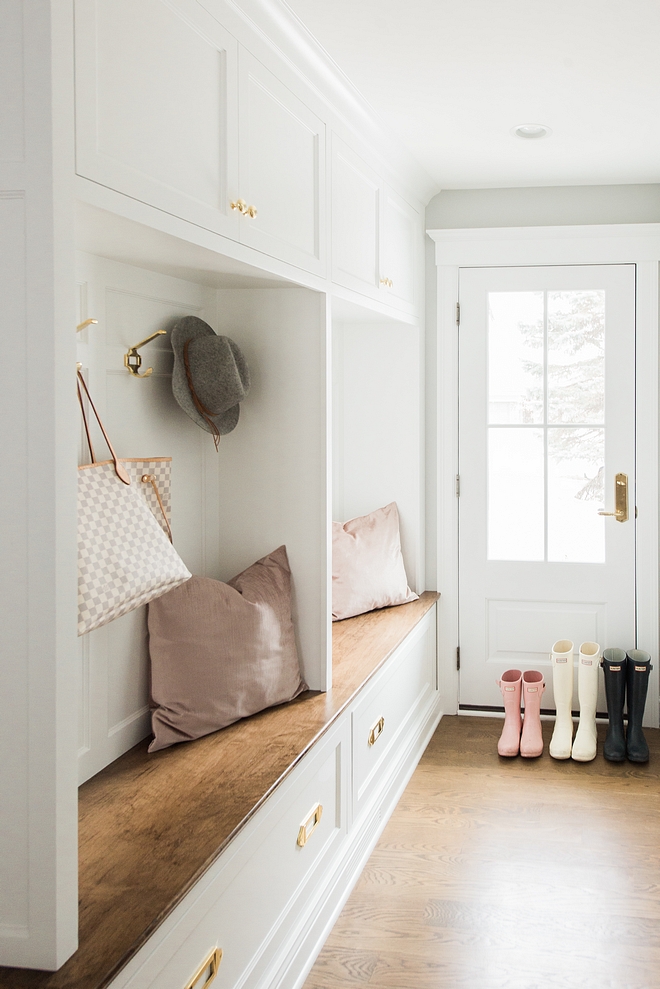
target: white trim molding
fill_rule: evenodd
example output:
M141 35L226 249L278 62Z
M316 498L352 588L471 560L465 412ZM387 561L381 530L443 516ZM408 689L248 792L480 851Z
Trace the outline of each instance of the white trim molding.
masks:
M498 228L436 229L426 231L436 245L436 265L469 266L495 266L635 263L660 260L660 223L643 224L618 224Z
M437 588L441 591L439 639L439 681L445 713L458 710L458 679L455 660L458 637L458 544L456 496L454 482L458 469L458 337L455 319L459 267L472 267L634 263L636 267L636 427L637 583L637 634L639 647L651 652L653 667L644 723L648 728L660 725L660 586L658 572L660 557L660 496L659 361L660 223L580 226L515 227L427 230L434 243L437 272L437 454Z

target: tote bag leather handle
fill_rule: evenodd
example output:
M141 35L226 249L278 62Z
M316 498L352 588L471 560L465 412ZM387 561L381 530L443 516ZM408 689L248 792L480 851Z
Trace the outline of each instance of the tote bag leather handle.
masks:
M107 445L111 455L117 477L126 485L131 485L130 477L121 463L118 459L113 447L94 404L85 381L79 369L77 373L78 382L77 387L78 397L81 409L85 431L92 459L92 463L97 463L95 456L90 433L89 425L84 406L81 390L81 384L86 395Z

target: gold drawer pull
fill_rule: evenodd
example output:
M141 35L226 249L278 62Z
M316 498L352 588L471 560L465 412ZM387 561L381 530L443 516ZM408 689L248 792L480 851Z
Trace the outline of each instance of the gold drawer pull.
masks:
M321 804L317 803L311 810L305 819L300 825L296 844L300 847L304 847L321 820L323 809ZM311 828L308 827L311 822Z
M384 728L385 720L383 716L381 716L370 729L368 739L368 745L373 746L382 733Z
M217 974L222 957L222 950L216 947L205 959L192 978L186 985L184 989L206 989L214 980ZM197 983L203 973L210 965L210 971L209 976L203 984L198 986Z

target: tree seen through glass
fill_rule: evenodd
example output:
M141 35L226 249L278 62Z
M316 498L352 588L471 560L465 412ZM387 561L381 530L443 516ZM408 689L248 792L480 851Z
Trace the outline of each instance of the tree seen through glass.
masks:
M543 403L544 379L544 364L547 368L547 424L578 424L592 428L558 430L553 442L549 446L548 455L557 464L564 461L591 460L596 449L601 446L602 427L604 423L605 317L604 291L600 290L547 291L547 361L543 360L544 337L544 318L529 324L519 323L519 329L529 348L540 351L538 361L523 361L524 370L536 381L523 398L523 421L535 421L530 417ZM579 499L602 502L604 497L604 463L593 477L583 476L584 484L574 496Z
M604 562L604 529L596 510L604 497L605 292L601 290L554 290L489 293L488 377L489 431L489 558L573 562ZM524 439L525 427L537 427Z

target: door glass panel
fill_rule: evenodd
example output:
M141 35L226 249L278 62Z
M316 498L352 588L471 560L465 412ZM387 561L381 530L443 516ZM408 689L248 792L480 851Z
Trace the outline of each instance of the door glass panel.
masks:
M489 426L488 500L488 560L501 560L602 563L606 561L604 520L596 513L604 506L605 294L603 290L488 292L488 392Z
M605 539L604 518L598 515L598 510L604 507L604 429L550 428L548 434L548 560L554 562L580 562L605 563Z
M544 292L540 291L524 292L488 292L488 394L489 424L522 423L543 423Z
M576 291L548 291L547 296L547 363L548 423L560 423L604 424L605 340L605 292L601 290L580 290Z
M489 429L488 474L488 559L536 561L544 560L544 431L538 428L497 427Z

